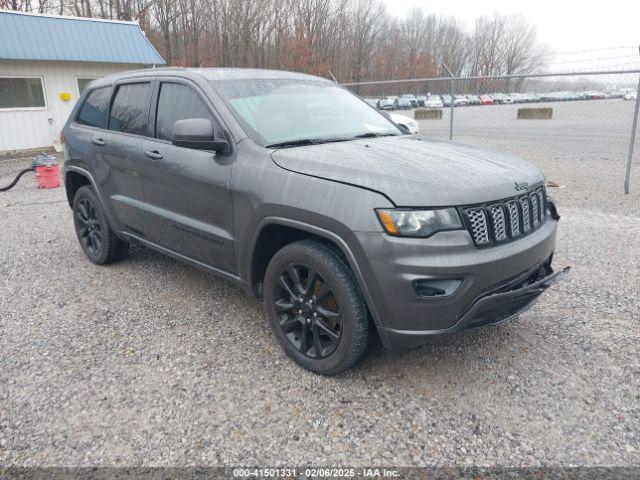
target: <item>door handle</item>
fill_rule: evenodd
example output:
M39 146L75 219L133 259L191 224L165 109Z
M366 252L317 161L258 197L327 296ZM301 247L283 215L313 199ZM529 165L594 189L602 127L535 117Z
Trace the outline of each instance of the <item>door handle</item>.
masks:
M163 158L163 155L156 150L151 151L149 150L145 151L144 150L144 155L147 157L151 159L158 160Z
M93 144L99 146L103 146L105 145L105 141L101 138L93 138L92 141Z

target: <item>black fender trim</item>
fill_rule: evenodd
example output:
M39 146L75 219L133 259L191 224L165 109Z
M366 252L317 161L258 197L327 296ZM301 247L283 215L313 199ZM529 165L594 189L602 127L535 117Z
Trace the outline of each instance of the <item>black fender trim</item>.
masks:
M251 269L254 259L254 254L257 241L262 231L266 226L275 224L294 228L308 232L324 238L337 245L347 260L349 265L353 272L363 295L374 322L377 327L382 324L380 316L356 259L350 248L344 240L338 235L328 230L295 220L279 217L264 217L258 224L252 239L250 253L247 264L249 284L253 284Z
M95 180L92 174L87 170L83 168L73 165L69 165L64 167L63 171L65 186L66 190L66 185L67 173L71 171L78 173L82 175L88 179L98 198L102 206L104 212L110 224L114 227L118 225L118 223L114 221L114 219L108 207L108 204L104 200L102 193ZM72 206L73 199L70 200Z

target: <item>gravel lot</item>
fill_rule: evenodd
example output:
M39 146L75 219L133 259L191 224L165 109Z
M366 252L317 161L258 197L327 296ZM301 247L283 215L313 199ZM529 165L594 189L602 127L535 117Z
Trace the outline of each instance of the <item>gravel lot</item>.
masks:
M553 130L553 136L522 135L527 129L512 119L513 106L491 109L506 136L501 140L492 132L475 140L519 151L542 167L549 179L566 187L551 189L562 216L556 264L574 266L569 278L549 291L534 308L508 324L475 330L396 357L378 350L359 367L340 378L327 379L303 371L286 359L271 333L261 303L230 284L139 247L125 262L105 268L88 263L77 244L63 189L38 191L30 177L0 199L0 465L267 465L548 465L640 465L640 179L637 164L630 195L621 195L625 143L617 135L625 129L613 117L594 140L581 112L573 120L565 109L589 109L587 104L563 104L553 121L534 127ZM30 160L0 161L0 184L4 184ZM468 109L465 129L486 122L482 109ZM621 101L608 108L629 108Z

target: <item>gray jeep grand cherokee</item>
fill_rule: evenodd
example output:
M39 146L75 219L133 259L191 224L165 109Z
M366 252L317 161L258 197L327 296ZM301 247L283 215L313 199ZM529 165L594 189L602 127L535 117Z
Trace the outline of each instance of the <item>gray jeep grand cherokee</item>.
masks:
M81 247L90 261L101 265L125 258L132 240L240 284L248 291L262 297L275 334L285 352L304 368L323 374L336 374L352 366L361 356L375 331L387 348L411 348L425 343L434 336L504 321L523 311L567 270L554 273L551 267L559 216L545 191L543 174L523 160L462 145L410 135L353 94L328 80L302 74L248 69L158 69L124 73L95 81L86 89L63 130L66 189Z

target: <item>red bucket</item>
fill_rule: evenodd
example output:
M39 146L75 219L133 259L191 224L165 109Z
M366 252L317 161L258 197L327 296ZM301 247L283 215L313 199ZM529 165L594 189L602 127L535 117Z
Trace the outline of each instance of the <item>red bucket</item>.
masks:
M57 163L52 165L36 166L35 169L35 173L37 185L39 189L45 189L58 188L60 185L60 177L59 166Z

